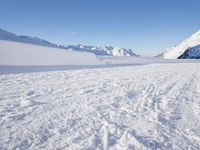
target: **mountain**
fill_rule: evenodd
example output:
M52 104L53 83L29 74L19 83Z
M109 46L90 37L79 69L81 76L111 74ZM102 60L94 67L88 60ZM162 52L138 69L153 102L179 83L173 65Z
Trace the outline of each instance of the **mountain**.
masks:
M200 44L198 45L193 47L186 50L183 54L178 57L178 59L200 59Z
M80 44L76 46L72 45L68 45L68 46L64 48L69 49L70 49L78 51L85 51L93 53L96 55L102 55L106 56L104 55L111 56L138 56L130 49L121 48L117 48L110 46L101 47L91 46L85 46Z
M197 32L185 40L183 41L178 45L174 47L168 49L163 53L159 56L166 59L197 59L199 59L200 57L200 31Z
M37 45L51 47L55 47L56 49L57 45L49 42L45 40L35 37L23 36L19 36L17 35L4 30L0 29L0 39L3 40L18 42L26 43L31 44Z
M106 46L102 48L103 47L89 46L85 46L80 44L78 45L73 45L63 46L61 45L57 46L57 44L51 43L45 40L35 37L23 36L19 36L15 34L9 32L5 30L0 29L0 40L4 40L9 41L19 42L31 44L43 46L57 48L67 49L78 51L84 51L88 52L93 53L96 55L109 56L137 56L131 49L119 48L115 48L111 46Z

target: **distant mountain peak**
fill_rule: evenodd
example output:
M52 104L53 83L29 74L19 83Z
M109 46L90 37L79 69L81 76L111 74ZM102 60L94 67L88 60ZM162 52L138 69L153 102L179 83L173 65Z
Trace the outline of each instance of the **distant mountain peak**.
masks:
M110 46L101 47L91 46L86 46L82 44L78 44L77 46L73 45L69 45L64 48L69 49L70 49L78 51L85 51L93 53L97 55L115 56L138 56L132 51L134 50L122 48L117 48Z

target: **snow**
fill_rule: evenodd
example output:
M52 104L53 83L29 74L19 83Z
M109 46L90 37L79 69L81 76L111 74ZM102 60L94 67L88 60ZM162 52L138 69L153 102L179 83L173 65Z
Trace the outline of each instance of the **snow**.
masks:
M200 45L196 45L198 46L195 46L186 50L182 55L177 58L182 59L189 59L187 58L191 59L193 58L196 59L200 59Z
M64 149L111 149L115 150L128 149L200 149L200 107L199 103L200 97L200 60L167 60L156 58L140 57L136 56L126 57L122 57L125 53L119 49L108 47L119 57L105 56L97 56L91 53L75 51L67 49L55 48L34 45L0 40L0 150L15 149L55 149L59 150ZM199 53L193 47L192 51Z
M87 46L80 44L76 46L74 45L69 45L65 47L63 48L65 48L78 51L84 51L94 53L95 55L106 56L138 56L132 51L134 50L122 48L118 48L110 46L101 47L91 46Z
M54 48L35 45L23 43L15 42L0 40L0 74L13 73L32 72L36 72L62 70L91 68L114 67L132 65L137 65L153 63L163 62L163 60L154 58L144 58L136 56L128 57L123 57L101 56L97 56L91 53L85 52L75 51L67 49Z
M56 48L57 46L56 44L48 42L48 41L35 37L23 36L19 36L13 33L11 33L5 30L0 29L0 40L4 40L18 42L33 44L43 46L52 47Z
M46 47L28 44L0 40L0 65L3 66L23 66L23 65L27 66L40 65L38 66L49 65L100 65L101 63L96 57L94 54L85 52L80 52L67 50L56 48Z
M193 35L182 42L177 46L167 49L163 54L161 54L162 57L168 59L175 59L182 55L185 51L194 47L198 45L200 45L200 31L197 32L193 34ZM195 57L197 53L195 51L194 55L191 51L191 55L193 58L195 54ZM197 50L200 51L200 49Z
M88 52L92 53L96 55L107 56L136 56L136 54L132 51L134 50L122 48L115 48L111 46L100 47L94 46L88 46L80 44L78 45L66 45L68 46L59 45L52 43L42 39L36 37L22 36L17 35L13 33L9 32L5 30L0 29L0 40L3 40L17 42L29 44L32 44L42 46L57 48L70 50L69 49L76 51Z
M87 69L30 73L8 74L0 75L0 99L1 103L0 108L0 149L102 149L171 149L200 149L200 107L199 103L200 97L200 63L196 62L180 63L178 61L175 63L168 63L110 68Z
M200 45L196 45L198 46L193 47L187 50L189 50L189 56L193 57L197 57L200 58Z

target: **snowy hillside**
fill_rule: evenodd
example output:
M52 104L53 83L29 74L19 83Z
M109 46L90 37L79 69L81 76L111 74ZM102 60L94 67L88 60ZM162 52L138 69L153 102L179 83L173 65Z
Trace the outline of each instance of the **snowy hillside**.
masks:
M65 48L74 50L79 51L85 51L93 53L96 55L112 56L137 56L131 49L117 48L115 48L111 46L100 47L90 46L85 46L80 44L80 45L75 46L73 45L69 45L66 47Z
M193 47L186 50L182 55L177 58L180 59L200 59L200 44L198 45Z
M190 149L195 150L200 149L200 83L200 65L197 63L176 63L172 64L155 64L130 67L76 70L34 73L12 74L0 75L0 150L7 150L17 149L22 150L42 150L40 149L75 150L83 149L92 150L134 150L179 150Z
M27 36L19 36L17 35L4 30L0 29L0 40L12 41L16 42L20 42L37 45L49 47L59 48L64 49L69 49L77 51L83 51L93 53L96 55L107 56L136 56L136 54L130 49L119 48L115 48L111 46L106 46L102 48L101 47L91 46L77 45L78 46L74 45L63 46L61 45L57 46L56 44L48 42L48 41L35 37L35 38Z
M197 32L190 37L179 44L179 45L172 48L168 49L163 53L160 56L167 59L175 59L179 57L180 58L198 58L200 57L200 46L197 45L200 45L200 31ZM183 54L185 54L185 56L183 57Z
M44 46L53 47L57 47L57 45L49 42L45 40L35 37L36 38L25 36L19 36L17 35L4 30L0 29L0 40L5 40L9 41L20 42L32 44Z
M7 65L14 66L21 66L19 65L26 66L31 66L40 65L38 66L47 65L98 65L102 63L97 59L95 55L91 53L73 51L56 48L46 47L29 44L13 42L9 41L0 40L0 65L3 66Z

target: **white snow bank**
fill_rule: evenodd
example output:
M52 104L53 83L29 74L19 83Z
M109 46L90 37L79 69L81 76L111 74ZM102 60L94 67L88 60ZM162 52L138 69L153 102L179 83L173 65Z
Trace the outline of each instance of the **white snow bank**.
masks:
M41 65L39 66L46 65L100 65L101 63L96 57L94 54L85 52L78 52L56 48L45 47L34 45L21 43L6 41L0 40L0 64L1 66L5 65L14 66L20 66Z
M140 65L156 63L166 63L189 62L197 62L197 60L167 60L156 58L141 57L135 56L130 57L124 56L117 57L109 56L96 56L92 53L82 52L70 50L65 50L63 49L46 47L14 42L0 40L0 74L16 73L35 72L53 71L60 70L66 70L79 69L92 68L115 67L131 65Z

